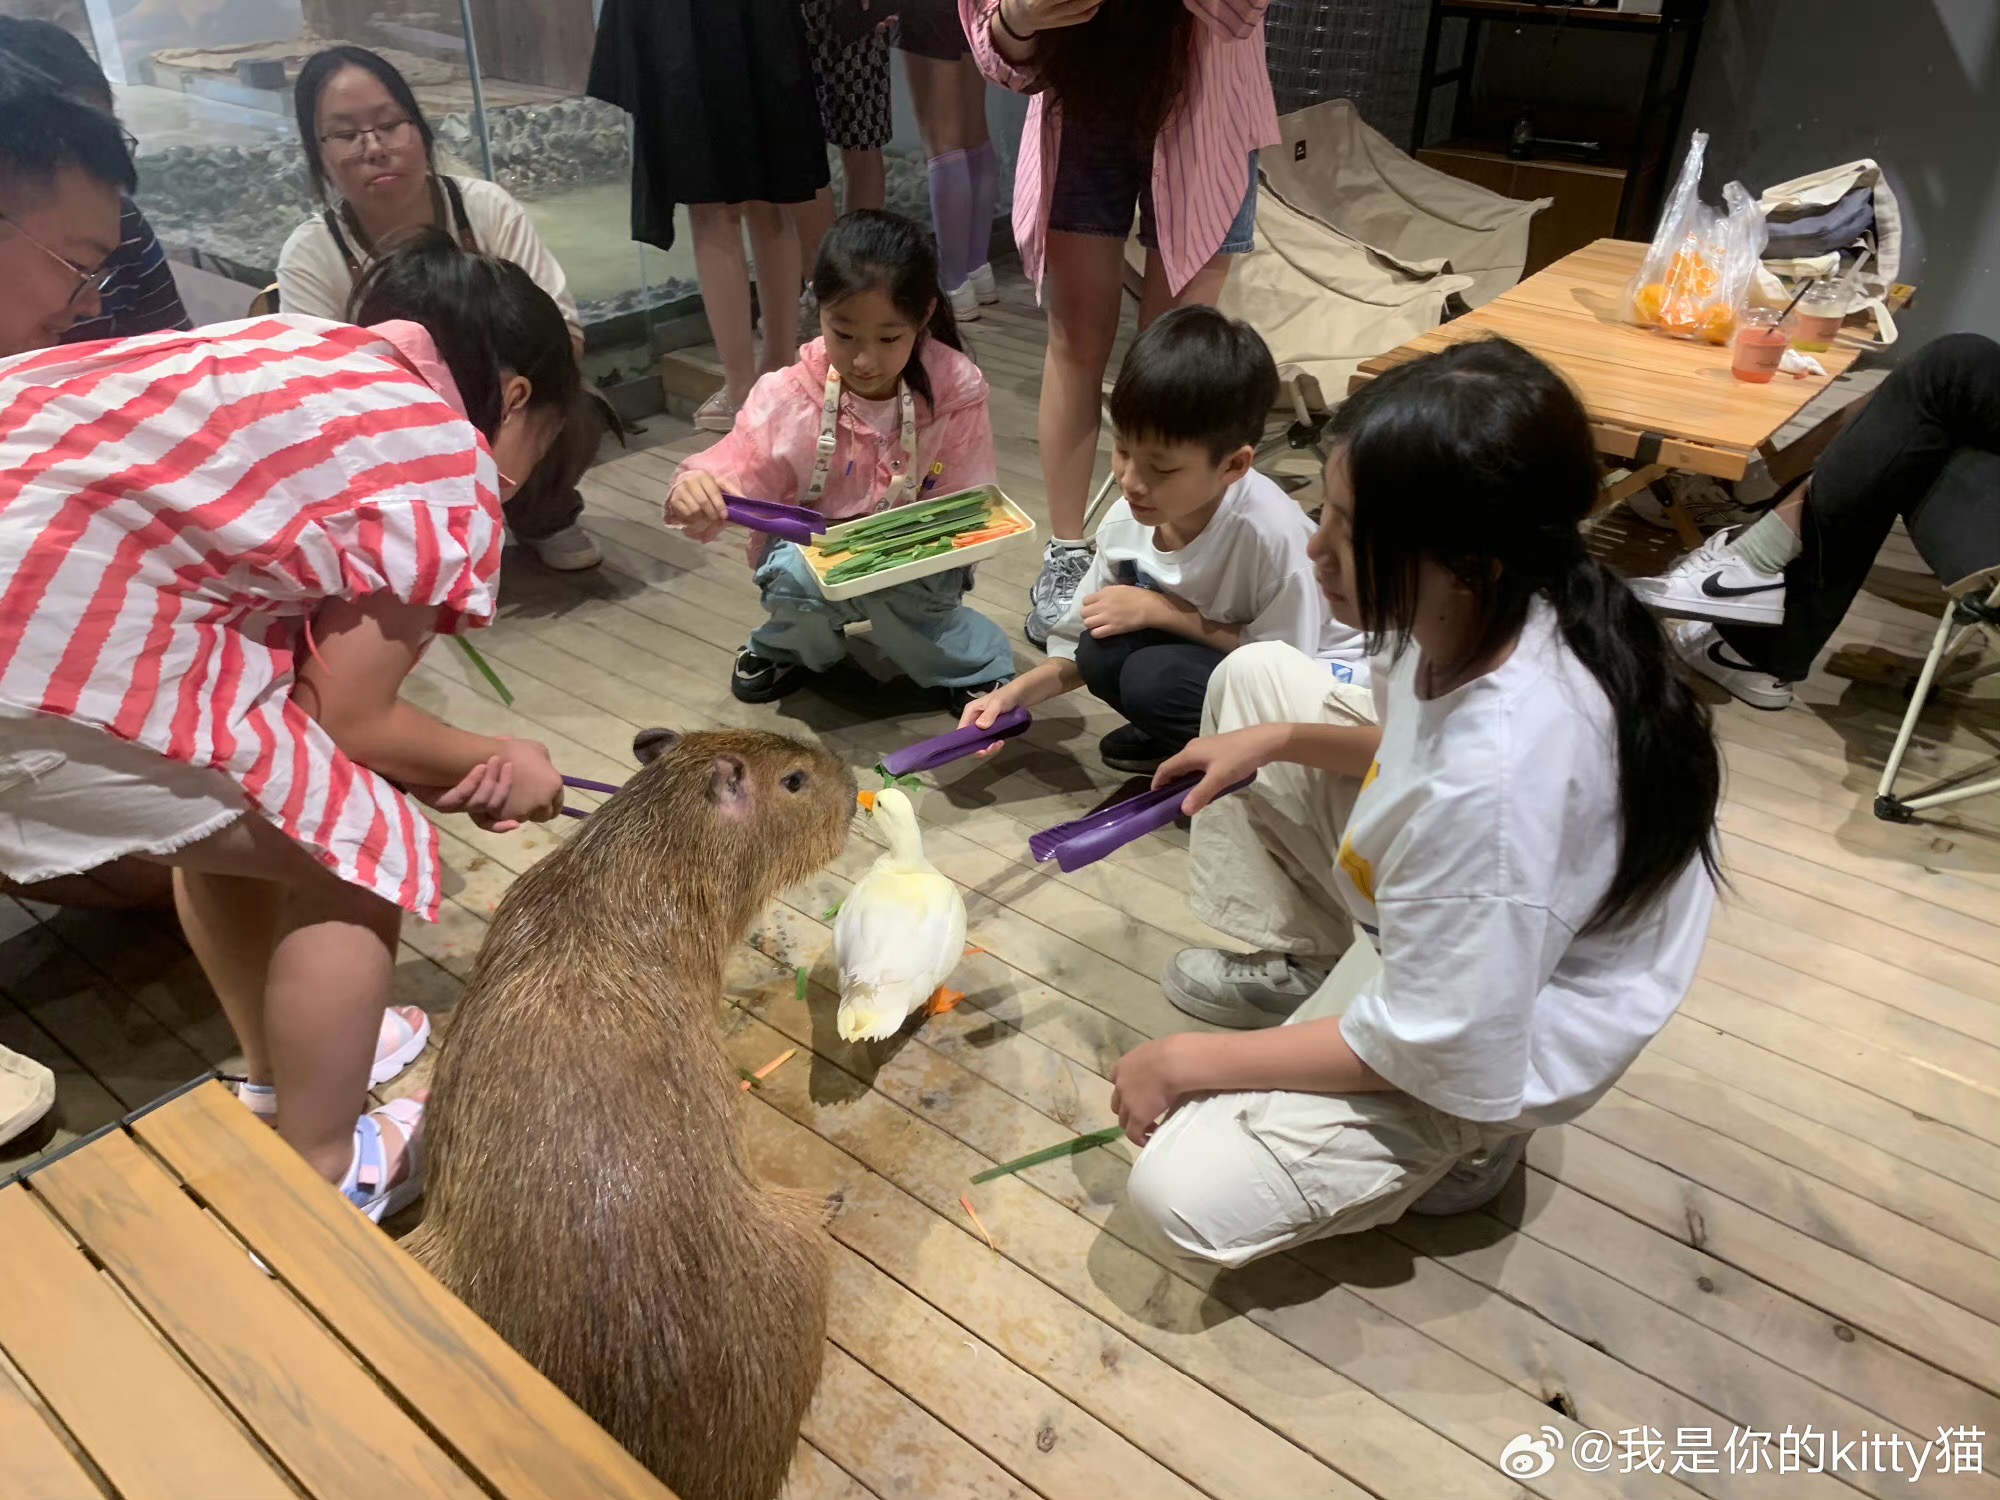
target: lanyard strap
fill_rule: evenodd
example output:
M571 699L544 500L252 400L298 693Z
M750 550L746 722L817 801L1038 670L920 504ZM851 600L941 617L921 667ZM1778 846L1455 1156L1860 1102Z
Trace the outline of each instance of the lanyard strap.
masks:
M824 393L821 424L810 481L801 503L809 507L817 505L828 485L837 442L838 417L842 393L842 380L837 370L829 368ZM901 503L913 477L917 453L917 439L914 399L906 383L898 381L901 458L894 477L880 504L873 508L878 511L890 509Z

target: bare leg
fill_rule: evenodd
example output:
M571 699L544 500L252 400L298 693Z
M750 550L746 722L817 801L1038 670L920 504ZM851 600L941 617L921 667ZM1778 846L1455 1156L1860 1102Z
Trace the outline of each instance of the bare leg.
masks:
M880 148L860 149L842 149L842 157L845 185L843 212L865 209L882 209L886 201L886 170L883 152Z
M1049 335L1038 415L1038 435L1054 540L1081 541L1100 428L1102 383L1119 324L1124 242L1116 237L1050 232L1044 285Z
M820 246L835 220L837 211L831 187L819 189L814 199L809 202L786 206L785 211L793 223L801 259L802 278L807 286L817 262Z
M749 271L743 247L742 205L700 204L689 206L699 284L707 317L723 366L728 400L739 408L747 397L756 374L749 288Z
M742 205L754 259L763 329L761 373L774 372L795 363L798 356L798 290L801 284L800 243L791 218L783 207L765 202L753 202Z
M1795 533L1802 534L1804 511L1813 485L1809 478L1771 512L1781 519Z
M1214 306L1219 299L1235 256L1218 254L1199 270L1177 296L1170 293L1164 267L1157 252L1148 252L1141 296L1139 326L1142 331L1165 312L1174 308L1192 305Z
M912 102L928 157L973 147L986 140L984 81L971 57L953 63L905 52L904 61Z
M172 871L176 908L184 934L229 1021L245 1059L248 1081L267 1086L273 1080L264 1022L267 981L274 947L282 888L268 880L183 868Z
M177 867L176 889L197 954L231 1017L247 1057L258 1051L279 1095L278 1133L329 1181L343 1180L353 1160L355 1121L365 1107L368 1074L389 994L401 912L389 902L326 871L300 846L253 813L162 860ZM261 963L266 970L258 1013L251 1017L250 987ZM393 1178L401 1143L385 1128L385 1149Z

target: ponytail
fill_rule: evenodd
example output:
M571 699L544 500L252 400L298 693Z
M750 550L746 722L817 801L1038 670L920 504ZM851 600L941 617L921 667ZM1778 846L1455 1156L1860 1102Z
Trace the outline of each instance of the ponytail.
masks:
M1615 726L1621 835L1617 867L1584 932L1612 929L1644 915L1696 859L1719 881L1714 822L1722 774L1707 710L1678 678L1660 625L1619 579L1585 552L1578 529L1598 493L1598 463L1587 417L1575 393L1543 362L1509 341L1494 339L1460 344L1395 368L1342 404L1329 430L1353 492L1354 599L1374 645L1407 646L1415 619L1418 565L1427 556L1445 568L1479 601L1479 631L1459 669L1489 656L1517 636L1537 594L1549 600L1565 644L1605 692Z
M930 238L911 219L883 210L855 210L842 216L824 238L812 274L812 290L820 305L827 308L861 291L881 290L901 315L920 327L902 379L934 411L936 401L921 355L928 339L955 351L966 352L949 297L941 286L937 256Z

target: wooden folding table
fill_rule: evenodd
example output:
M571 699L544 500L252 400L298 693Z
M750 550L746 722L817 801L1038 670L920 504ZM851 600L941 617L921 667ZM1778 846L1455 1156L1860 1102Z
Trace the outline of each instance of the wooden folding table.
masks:
M1606 239L1571 253L1477 309L1362 364L1350 383L1350 391L1403 362L1463 342L1499 334L1523 346L1561 372L1583 396L1600 453L1628 471L1606 485L1601 504L1613 504L1677 471L1741 480L1754 458L1778 458L1774 440L1781 429L1849 367L1866 344L1850 329L1829 350L1812 356L1828 371L1826 377L1779 376L1763 386L1734 378L1729 348L1667 337L1629 324L1622 317L1623 290L1642 264L1644 243ZM1690 546L1701 541L1677 506L1669 510Z
M517 1500L673 1500L669 1492L536 1370L340 1197L219 1084L208 1080L28 1168L0 1191L0 1440L9 1500L299 1500Z

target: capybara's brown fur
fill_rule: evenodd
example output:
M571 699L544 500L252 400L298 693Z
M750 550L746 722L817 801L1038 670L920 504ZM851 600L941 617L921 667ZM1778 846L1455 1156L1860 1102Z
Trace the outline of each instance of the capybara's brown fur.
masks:
M441 1280L685 1500L771 1500L781 1487L821 1368L828 1268L822 1201L762 1186L747 1171L738 1129L739 1081L718 1037L724 959L774 893L822 868L843 846L856 796L852 775L824 750L766 732L645 733L635 747L650 763L558 850L520 878L500 905L438 1061L427 1121L428 1201L424 1223L405 1243Z

